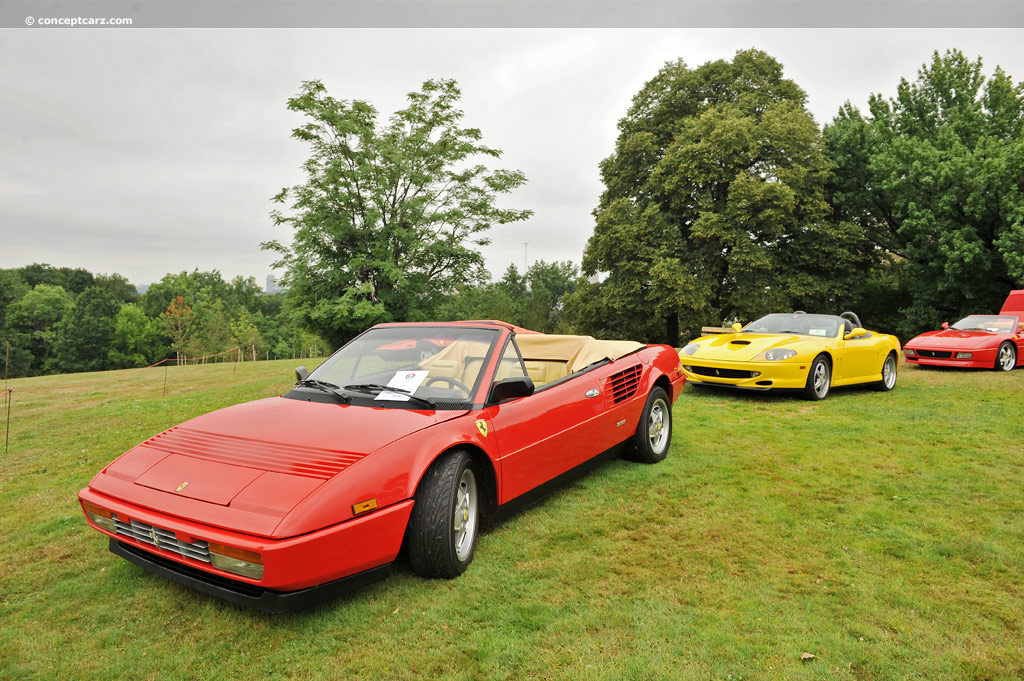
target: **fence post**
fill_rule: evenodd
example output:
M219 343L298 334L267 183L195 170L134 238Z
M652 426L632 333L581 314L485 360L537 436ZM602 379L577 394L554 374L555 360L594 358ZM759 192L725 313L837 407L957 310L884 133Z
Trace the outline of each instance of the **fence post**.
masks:
M5 389L6 393L7 412L5 432L5 456L7 455L9 443L10 423L11 406L13 401L13 395L11 389Z

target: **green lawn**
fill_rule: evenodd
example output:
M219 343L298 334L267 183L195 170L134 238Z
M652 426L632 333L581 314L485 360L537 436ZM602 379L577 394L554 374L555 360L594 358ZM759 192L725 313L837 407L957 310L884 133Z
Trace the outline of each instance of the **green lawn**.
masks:
M1005 373L903 369L894 393L842 388L820 404L791 397L687 390L674 407L675 442L666 461L653 467L616 461L482 535L470 571L454 581L423 581L399 563L390 579L304 614L273 617L240 609L160 580L106 551L106 538L86 526L74 494L111 458L165 427L215 408L280 392L291 383L291 361L170 368L163 397L163 369L15 380L10 449L0 470L0 679L904 679L1020 679L1024 669L1024 370ZM28 392L23 389L63 385L71 389Z

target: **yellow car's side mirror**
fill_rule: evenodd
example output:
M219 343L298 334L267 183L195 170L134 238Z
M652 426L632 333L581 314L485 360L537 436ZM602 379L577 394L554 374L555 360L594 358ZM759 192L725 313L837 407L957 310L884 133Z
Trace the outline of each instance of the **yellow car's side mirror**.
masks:
M851 331L844 336L844 340L847 340L867 335L867 331L860 327L856 327Z
M733 331L737 333L741 331L742 327L743 326L739 323L737 322L733 324L732 323L732 327Z

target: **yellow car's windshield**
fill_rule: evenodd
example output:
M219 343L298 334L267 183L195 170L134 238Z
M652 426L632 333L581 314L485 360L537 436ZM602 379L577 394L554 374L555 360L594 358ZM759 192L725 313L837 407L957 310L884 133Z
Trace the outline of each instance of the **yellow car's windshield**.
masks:
M838 333L840 326L845 322L838 316L800 313L777 313L765 316L751 323L741 330L741 333L776 334L792 334L822 337L835 337Z

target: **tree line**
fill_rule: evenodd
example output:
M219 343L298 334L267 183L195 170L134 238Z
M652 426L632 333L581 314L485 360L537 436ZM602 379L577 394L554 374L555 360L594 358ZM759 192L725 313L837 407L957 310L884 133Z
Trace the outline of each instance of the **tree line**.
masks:
M460 127L459 91L453 81L429 81L382 127L372 103L332 99L319 81L307 82L288 105L308 119L292 136L311 148L305 183L280 191L274 221L293 230L293 244L264 243L279 254L291 302L306 327L338 344L373 323L384 321L496 317L544 331L560 330L678 345L698 333L701 325L747 321L773 311L800 309L836 314L852 308L873 328L907 337L969 313L995 311L1009 289L1024 285L1024 89L999 67L986 79L980 59L972 60L956 49L934 54L912 80L901 79L893 96L872 95L865 113L848 103L822 128L809 113L806 94L770 55L754 49L692 68L682 60L668 63L639 90L619 124L614 153L599 164L604 190L594 211L595 227L583 253L581 273L569 263L539 263L523 274L512 267L499 282L489 282L475 246L485 244L488 227L525 220L531 213L498 207L497 199L526 181L518 170L489 170L480 162L500 158L500 151L483 145L480 130Z
M315 348L324 351L327 346L315 335L301 329L285 308L283 295L263 295L253 279L238 277L227 283L218 271L168 274L141 294L121 275L94 274L82 268L55 267L39 263L0 272L0 373L14 377L46 374L144 367L166 358L205 357L238 345L244 352L240 358L297 357Z
M571 262L536 262L523 272L513 266L492 282L479 251L490 228L526 220L532 212L508 207L505 196L527 181L521 171L490 168L502 151L484 144L481 130L461 126L460 91L452 80L427 81L383 124L371 102L333 98L319 81L306 81L286 106L306 118L291 136L310 149L303 183L279 191L271 217L292 239L261 244L278 256L285 293L263 297L252 279L223 280L218 272L169 274L139 297L123 277L40 265L0 271L0 340L11 340L11 375L143 366L166 356L198 356L239 344L254 355L294 356L316 343L335 348L377 322L493 318L545 332L580 333L680 345L706 325L748 321L767 313L795 309L826 313L855 310L869 327L907 338L973 312L995 312L1009 289L1024 286L1024 87L998 67L986 78L980 61L955 50L934 53L912 80L902 79L892 95L873 94L864 113L848 102L822 127L807 109L807 95L772 56L753 48L692 68L681 59L664 65L638 92L619 123L614 151L599 167L604 189L593 212L595 223L579 268Z

